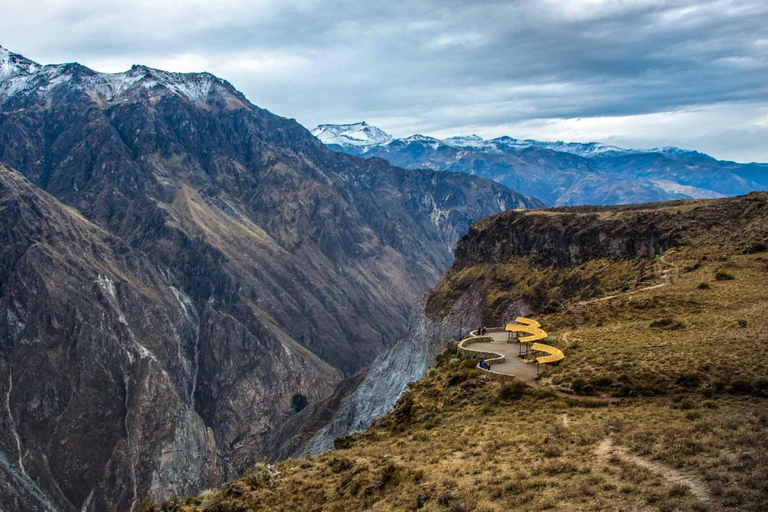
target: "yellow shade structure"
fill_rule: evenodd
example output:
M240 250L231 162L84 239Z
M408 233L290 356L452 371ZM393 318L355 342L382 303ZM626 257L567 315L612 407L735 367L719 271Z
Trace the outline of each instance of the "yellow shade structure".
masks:
M524 317L520 317L518 316L515 320L516 323L530 326L540 328L541 324L535 320L526 318Z
M506 324L505 330L509 332L522 332L530 335L518 338L518 341L522 343L529 343L541 340L547 337L549 335L538 326L528 325L523 325L515 323Z
M547 345L538 343L534 343L530 348L534 351L538 351L547 353L549 355L536 358L536 362L543 364L556 362L565 358L564 353L560 350L554 347Z
M535 351L544 352L549 355L537 357L535 361L542 364L553 363L562 360L565 356L562 351L554 347L536 342L544 339L548 336L547 332L542 329L540 323L534 320L523 317L517 317L514 323L508 323L504 329L508 332L513 332L526 333L528 336L519 337L517 342L524 343L532 343L531 350Z

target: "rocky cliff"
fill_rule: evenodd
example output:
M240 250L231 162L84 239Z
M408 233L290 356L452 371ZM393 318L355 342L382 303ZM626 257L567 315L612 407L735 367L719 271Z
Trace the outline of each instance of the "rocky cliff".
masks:
M510 208L540 205L491 181L463 175L398 169L379 159L366 160L329 151L299 124L254 106L228 83L209 74L177 74L136 65L125 73L101 74L77 64L42 66L0 48L0 159L26 177L4 168L5 218L25 221L3 232L0 286L5 303L0 324L0 369L8 375L1 447L7 461L4 476L34 484L43 498L62 510L135 510L144 499L200 488L237 474L259 457L270 456L275 432L304 406L331 395L335 383L367 366L405 328L409 310L450 264L454 243L474 220ZM28 386L24 379L39 375L40 364L46 377Z
M310 454L332 449L335 438L367 428L379 416L389 411L412 382L420 379L446 345L475 327L501 325L518 315L563 313L575 301L657 285L664 265L658 258L671 248L692 247L728 247L727 253L748 252L768 240L768 193L753 193L749 195L729 199L663 202L628 206L596 207L567 207L527 212L509 211L475 222L457 245L454 263L434 290L426 295L412 315L407 332L372 364L363 380L336 405L336 411L324 428L316 430L303 449L293 453Z

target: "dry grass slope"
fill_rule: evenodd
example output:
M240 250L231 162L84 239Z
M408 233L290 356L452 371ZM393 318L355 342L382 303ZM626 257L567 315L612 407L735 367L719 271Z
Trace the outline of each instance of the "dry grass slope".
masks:
M490 315L503 313L510 303L548 282L557 287L593 281L594 288L581 291L535 315L551 335L545 342L567 351L568 357L534 386L488 382L473 368L477 360L459 359L455 344L439 357L437 365L420 381L413 383L394 409L365 432L337 440L335 452L283 462L273 468L260 465L240 479L203 495L169 502L159 508L165 511L305 510L309 511L396 510L454 511L559 510L656 510L660 511L763 510L768 499L768 267L764 224L751 223L732 237L710 230L666 253L665 260L681 270L670 285L583 305L577 326L571 306L594 293L619 293L659 282L663 266L657 259L593 260L574 267L542 267L524 257L502 263L473 265L450 271L432 303L434 315L470 288L481 286ZM704 202L671 206L687 210ZM621 209L600 215L622 215Z

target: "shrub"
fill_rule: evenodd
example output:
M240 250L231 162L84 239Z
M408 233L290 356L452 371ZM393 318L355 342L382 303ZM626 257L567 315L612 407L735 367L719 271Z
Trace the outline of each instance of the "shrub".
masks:
M746 251L747 254L760 253L768 251L768 245L765 244L767 243L761 242L757 242L748 247Z
M740 326L738 327L745 328L749 325L748 324L747 320L745 320L741 319L743 320L738 320L738 324Z
M512 380L514 381L502 383L499 392L499 398L503 400L518 400L522 398L525 393L528 386L522 380Z
M703 282L698 285L698 289L703 290L708 290L710 289L710 285L707 283L706 283Z
M458 358L454 357L455 358L451 358L449 362L449 366L452 368L456 368L460 365L460 361Z
M747 380L737 380L732 382L730 392L734 394L747 394L752 393L754 389L752 383Z
M396 484L399 480L398 475L399 467L389 460L384 467L380 476L379 484L378 485L380 489L384 489L388 484Z
M594 387L583 379L577 378L572 382L571 386L574 392L578 394L588 395L594 393Z
M682 410L691 410L696 408L696 402L690 398L684 398L684 399L680 401L678 407Z
M352 465L349 459L343 458L339 458L335 457L327 463L333 473L337 474L350 469Z
M696 388L700 386L701 382L701 376L696 373L686 373L678 376L676 380L677 384L683 387L690 388Z
M650 327L653 328L658 328L668 330L675 330L684 329L687 325L683 322L670 317L664 318L651 322Z
M715 278L717 281L721 281L734 280L735 278L733 275L727 272L723 271L719 271L715 273Z
M613 379L608 376L602 376L590 380L589 383L591 386L598 389L611 387L614 383Z
M448 382L448 386L451 387L456 386L467 380L469 373L467 370L465 370L452 375Z
M762 392L768 390L768 379L764 378L760 378L754 382L754 390L758 392Z

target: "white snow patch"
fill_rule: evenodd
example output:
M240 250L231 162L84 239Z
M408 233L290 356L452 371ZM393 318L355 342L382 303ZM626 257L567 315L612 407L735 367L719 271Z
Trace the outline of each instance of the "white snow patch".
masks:
M671 180L651 180L656 186L668 193L683 195L695 199L707 199L722 198L726 196L723 194L707 189L681 184Z
M318 126L310 132L325 144L337 144L342 146L367 147L388 143L392 139L391 135L376 127L370 125L363 121L359 123L336 125L327 124Z

